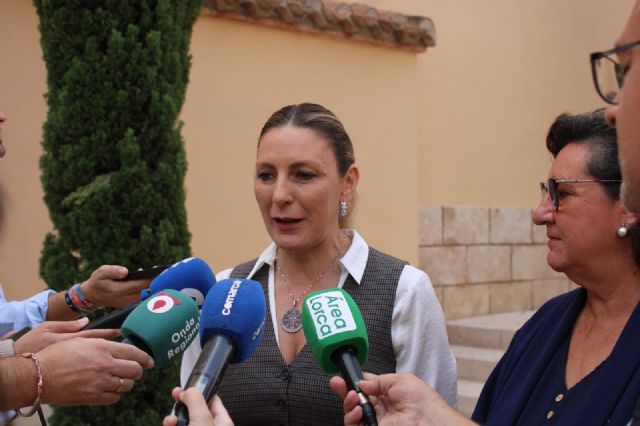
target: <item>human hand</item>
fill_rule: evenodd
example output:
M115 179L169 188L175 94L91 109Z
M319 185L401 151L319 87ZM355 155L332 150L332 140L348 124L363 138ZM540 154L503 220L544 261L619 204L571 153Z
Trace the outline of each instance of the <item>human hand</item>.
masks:
M190 388L185 391L178 387L172 389L172 396L174 400L183 402L188 407L189 417L189 426L233 426L233 423L219 397L215 395L208 408L204 398L200 391L195 388ZM167 415L163 421L163 426L176 426L178 420L175 415Z
M90 321L87 317L72 321L48 321L44 322L18 339L14 343L14 349L17 354L28 352L37 352L52 344L77 337L112 339L116 337L120 334L120 330L115 329L89 330L81 331L84 326Z
M44 385L41 402L56 405L104 405L118 402L121 392L128 392L134 387L134 381L142 376L143 368L150 368L154 365L152 357L132 345L99 339L75 337L69 340L56 343L36 353L41 365Z
M367 373L363 374L365 379L359 382L360 389L368 396L376 411L376 415L380 426L411 425L431 426L464 425L473 425L474 423L467 419L452 408L432 389L414 375L405 373L389 374L377 376ZM341 378L335 375L330 382L330 386L344 401L343 407L345 413L344 420L345 426L362 426L362 409L359 405L359 399L355 391L347 391L346 382Z
M152 278L148 278L128 281L117 281L127 277L128 271L126 267L114 265L103 265L92 273L89 279L81 284L81 289L88 300L98 307L108 306L111 307L122 307L139 300L141 291L149 286Z

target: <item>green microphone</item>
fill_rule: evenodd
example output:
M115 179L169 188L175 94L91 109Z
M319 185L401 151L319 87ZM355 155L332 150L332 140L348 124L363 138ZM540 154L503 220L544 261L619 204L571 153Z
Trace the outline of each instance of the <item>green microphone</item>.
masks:
M361 367L367 360L369 347L368 338L365 325L358 307L349 294L340 288L332 288L311 293L305 297L302 309L302 321L304 334L311 350L322 369L329 374L340 373L345 380L349 389L356 391L360 400L360 405L363 410L363 418L366 425L371 426L378 426L374 408L359 386L359 382L363 379Z
M160 368L166 365L172 360L177 358L190 344L198 333L199 327L199 312L196 302L190 297L177 290L168 289L157 293L137 306L123 323L122 328L123 342L131 344L146 352L154 359L155 367Z

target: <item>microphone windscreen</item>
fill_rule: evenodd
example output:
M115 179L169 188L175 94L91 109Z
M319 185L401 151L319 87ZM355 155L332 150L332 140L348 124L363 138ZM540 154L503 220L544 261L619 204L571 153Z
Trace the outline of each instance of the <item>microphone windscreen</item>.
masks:
M264 333L266 309L266 304L262 287L258 282L246 279L225 279L217 283L208 293L202 308L201 316L200 340L202 347L213 336L223 334L230 338L236 347L235 353L230 363L239 363L245 361L255 351Z
M350 346L355 349L358 362L362 365L366 362L368 355L368 337L363 318L355 302L347 292L339 288L331 288L311 293L305 297L302 309L302 319L303 331L310 348L321 368L326 372L331 374L340 372L340 368L332 359L332 355L337 349Z
M194 339L199 329L199 313L197 305L192 298L176 290L168 289L155 294L148 299L142 302L131 313L124 322L122 326L122 335L136 346L148 352L154 359L155 367L159 368L167 364L185 350Z
M143 300L151 295L169 289L178 290L194 299L199 307L203 304L205 298L208 292L216 282L216 278L208 264L200 258L192 257L179 261L165 270L152 281L149 289L143 290L141 295Z

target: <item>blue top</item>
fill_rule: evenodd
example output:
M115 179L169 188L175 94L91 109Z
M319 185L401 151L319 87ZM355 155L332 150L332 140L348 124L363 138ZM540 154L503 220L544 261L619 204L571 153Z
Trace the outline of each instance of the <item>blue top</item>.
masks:
M640 303L634 310L608 358L593 371L570 389L565 388L565 371L568 347L573 326L586 301L586 291L580 288L552 299L543 305L534 315L515 335L507 351L490 376L483 389L472 417L474 421L487 425L536 425L547 424L570 425L626 425L632 415L633 409L640 392L640 345L637 340L640 335Z
M48 298L55 294L55 291L49 290L44 291L22 301L16 301L8 302L5 298L2 287L0 284L0 337L10 331L15 330L19 330L25 327L29 327L34 328L46 319L48 308Z

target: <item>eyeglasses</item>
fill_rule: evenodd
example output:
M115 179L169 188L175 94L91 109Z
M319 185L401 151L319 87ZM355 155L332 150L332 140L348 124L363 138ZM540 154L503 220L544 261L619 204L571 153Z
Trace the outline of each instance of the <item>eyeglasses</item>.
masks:
M611 180L607 179L603 180L591 179L550 179L546 182L540 182L540 186L541 192L543 197L549 195L550 199L555 210L558 211L559 209L558 184L563 183L573 184L590 183L621 183L621 180Z
M619 93L623 85L627 70L614 59L615 55L640 45L640 40L623 45L607 51L591 53L590 58L593 78L596 90L599 95L605 102L615 105L614 99Z

